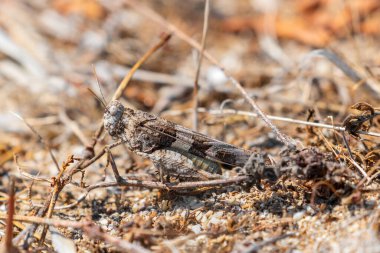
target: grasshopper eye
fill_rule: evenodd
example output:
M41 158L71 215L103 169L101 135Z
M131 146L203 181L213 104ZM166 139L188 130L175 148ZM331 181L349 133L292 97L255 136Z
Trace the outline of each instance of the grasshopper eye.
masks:
M117 106L110 106L108 110L111 116L116 116L117 115L119 110L118 110Z
M119 102L115 100L116 101L111 102L111 103L107 109L106 112L110 117L114 118L114 120L119 120L122 116L124 112L125 109L123 105Z

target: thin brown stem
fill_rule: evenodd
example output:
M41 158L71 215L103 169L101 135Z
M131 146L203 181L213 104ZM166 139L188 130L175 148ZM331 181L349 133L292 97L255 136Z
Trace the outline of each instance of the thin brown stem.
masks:
M268 118L274 121L280 121L294 124L298 124L303 125L327 129L339 131L345 131L344 127L327 124L315 122L300 120L284 117L279 116L267 115ZM198 108L198 112L203 113L207 113L213 115L239 115L251 117L258 117L258 114L246 111L235 110L233 109L211 110L202 107ZM191 113L191 110L173 110L165 113L165 115L181 115L184 113ZM356 132L362 135L366 135L376 137L380 137L380 133L374 132L369 132L360 130Z
M204 187L219 187L237 184L251 180L249 176L237 176L232 178L213 180L193 182L186 182L171 184L173 183L165 183L150 181L137 180L123 179L118 182L106 182L93 185L86 189L89 191L93 190L97 188L101 188L118 186L141 187L152 189L157 189L177 191L194 189Z
M6 223L5 238L4 243L5 241L5 252L13 252L12 250L13 246L12 242L13 234L13 225L15 206L15 189L14 191L15 181L13 177L10 180L9 184L8 197L8 206L7 210L8 212L6 216Z
M53 214L56 203L59 195L65 185L65 181L62 180L64 173L69 165L73 163L74 159L72 155L70 155L62 165L62 167L60 171L54 181L53 180L54 186L53 191L50 200L49 206L47 210L46 217L51 218ZM46 235L48 227L44 226L39 244L41 246L44 242Z
M118 88L115 92L111 100L115 100L121 97L122 94L126 88L136 70L155 52L167 43L171 36L170 34L163 34L165 35L161 36L160 41L147 51L138 61L131 69L130 71L125 77L120 84Z
M202 34L201 47L200 53L198 59L198 63L196 71L195 79L194 84L194 91L193 96L194 104L193 109L194 107L193 118L193 127L195 131L198 131L198 115L197 110L199 102L198 100L199 80L200 73L203 57L203 53L205 48L205 44L207 35L208 28L209 10L209 4L210 6L209 0L206 0L205 2L204 19L203 30Z
M57 160L54 155L50 146L44 139L37 131L33 126L29 124L26 120L19 115L17 114L13 114L17 117L24 122L27 126L38 138L40 143L48 150L49 154L57 169L58 172L60 169Z

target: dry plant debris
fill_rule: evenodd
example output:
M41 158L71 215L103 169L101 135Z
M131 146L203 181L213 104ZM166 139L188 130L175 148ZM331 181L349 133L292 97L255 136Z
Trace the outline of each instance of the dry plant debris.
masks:
M380 68L379 48L380 2L375 0L251 1L219 1L54 0L0 1L0 252L291 252L380 252ZM265 154L264 166L270 166L278 174L276 180L254 179L240 168L226 169L219 179L184 182L177 177L163 183L149 161L128 150L124 144L115 142L104 132L102 119L105 107L113 99L120 99L125 106L157 114L164 118L238 147Z

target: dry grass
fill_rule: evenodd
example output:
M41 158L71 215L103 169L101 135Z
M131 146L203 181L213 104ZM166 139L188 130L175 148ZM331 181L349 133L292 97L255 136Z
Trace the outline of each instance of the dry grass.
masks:
M277 11L271 6L251 5L249 1L210 1L210 12L204 10L205 1L91 1L55 0L45 4L38 0L24 1L0 2L0 233L3 252L31 251L84 252L259 252L379 252L380 129L379 82L380 70L378 34L371 28L380 12L380 5L375 1L315 1L310 6L300 1L280 1ZM198 125L199 131L237 146L266 153L282 175L276 182L262 181L259 187L249 185L247 176L238 174L237 170L224 170L222 180L207 182L176 182L170 185L162 184L150 162L132 153L123 145L113 145L113 140L103 131L102 122L104 106L87 88L100 95L98 81L106 100L120 98L124 104L141 110L153 112L184 126ZM315 29L315 34L305 31L311 23ZM198 113L194 124L194 103ZM340 8L341 12L330 12Z

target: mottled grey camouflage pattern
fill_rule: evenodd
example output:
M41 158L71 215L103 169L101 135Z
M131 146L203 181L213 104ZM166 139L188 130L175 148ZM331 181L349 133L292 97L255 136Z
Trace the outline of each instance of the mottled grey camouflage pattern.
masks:
M119 101L116 100L111 102L104 112L104 124L105 128L114 139L121 140L125 143L130 150L141 156L148 157L159 170L162 180L164 175L187 179L195 179L200 180L220 178L221 170L221 165L228 168L237 167L244 167L247 173L255 176L274 177L276 173L265 164L265 160L263 156L234 146L212 138L156 116L145 112L124 107ZM248 160L251 164L246 164Z

